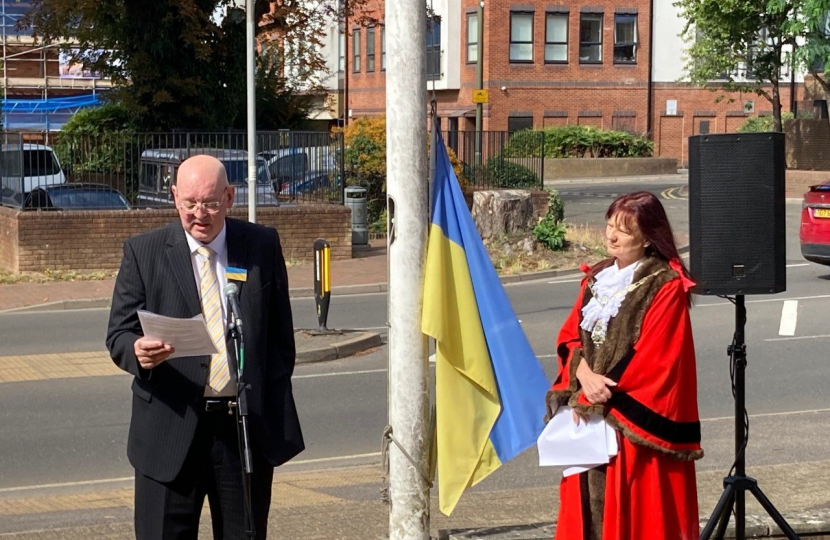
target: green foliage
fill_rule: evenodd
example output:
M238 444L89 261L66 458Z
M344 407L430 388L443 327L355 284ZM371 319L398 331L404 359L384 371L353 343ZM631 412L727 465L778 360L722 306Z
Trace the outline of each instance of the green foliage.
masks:
M544 138L544 153L546 158L595 157L651 157L654 151L654 143L646 138L617 130L603 130L588 126L569 125L559 127L547 128L542 131L521 131L513 134L504 149L505 157L537 157L541 155L542 135Z
M830 39L823 32L830 7L830 0L677 0L674 4L687 22L683 34L689 44L685 67L693 84L704 86L713 81L719 81L712 89L721 93L717 100L725 99L728 92L754 93L767 99L773 106L773 130L780 131L782 126L781 113L780 84L785 70L806 70L812 73L825 90L829 89L825 72L830 58ZM785 51L785 46L797 45L795 54Z
M112 80L115 87L111 93L137 120L139 128L146 131L165 131L173 129L209 130L226 129L243 124L246 98L245 11L228 0L111 0L32 0L31 8L22 21L22 25L31 26L35 35L47 42L76 42L77 46L63 48L73 61ZM330 21L342 19L342 9L336 0L321 0L317 2L278 2L256 0L257 31L287 45L277 67L271 57L262 59L256 86L260 127L294 127L308 108L308 95L314 94L329 73L322 52L324 37ZM363 25L365 17L353 16L367 0L353 0L349 5L350 21Z
M82 109L73 115L61 130L61 134L97 134L135 130L135 119L125 107L116 103L109 102L97 107Z
M763 116L756 116L748 118L738 129L737 131L742 133L755 132L770 132L774 131L774 121L773 116L765 115ZM782 122L794 118L794 115L790 112L782 113Z
M59 160L64 168L71 174L86 173L95 173L124 174L129 163L137 162L136 150L133 143L135 124L134 119L125 107L114 103L106 103L100 107L84 109L73 115L63 127L54 148ZM136 159L130 160L131 154Z
M495 188L512 189L527 189L541 186L541 182L539 176L530 169L520 164L514 163L503 158L498 157L494 157L485 162L485 170L483 175L480 174L477 178L486 178L488 185Z
M257 58L256 81L256 108L257 128L261 130L302 129L313 106L313 94L303 91L302 86L306 79L299 77L286 79L278 48L268 44ZM236 117L236 127L243 130L246 126L246 100L241 100L240 109Z
M564 249L565 245L566 226L564 222L564 202L559 194L556 190L548 190L549 194L549 203L547 212L544 218L534 228L532 232L534 239L545 246L552 251L558 251Z

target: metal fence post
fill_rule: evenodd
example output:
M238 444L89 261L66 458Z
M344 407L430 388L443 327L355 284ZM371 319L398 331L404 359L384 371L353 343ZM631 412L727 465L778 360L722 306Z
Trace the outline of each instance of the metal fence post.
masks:
M544 190L544 183L545 161L545 139L546 139L544 131L540 131L541 138L540 147L540 161L541 165L540 178L540 182L541 184L540 189Z

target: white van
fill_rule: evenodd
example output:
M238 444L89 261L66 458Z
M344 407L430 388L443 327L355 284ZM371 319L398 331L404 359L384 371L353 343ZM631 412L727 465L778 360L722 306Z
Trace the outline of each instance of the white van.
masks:
M26 143L21 145L4 145L2 160L2 198L4 202L19 205L32 190L66 183L66 178L55 152L50 146Z

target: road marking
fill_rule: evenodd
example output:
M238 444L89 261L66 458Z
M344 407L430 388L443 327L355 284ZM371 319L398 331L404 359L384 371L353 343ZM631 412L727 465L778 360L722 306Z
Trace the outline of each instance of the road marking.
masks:
M796 264L789 264L785 266L788 268L805 267L811 265L808 263L798 263Z
M810 336L787 337L781 338L769 338L764 340L765 342L788 341L798 340L813 339L817 339L830 338L830 335L814 335Z
M830 412L830 408L826 408L824 409L805 410L799 411L793 411L769 413L751 414L750 419L769 417L790 416L813 413L823 413ZM735 416L728 416L724 417L718 417L701 419L701 422L709 422L729 420L734 420Z
M381 452L374 452L370 453L358 454L353 455L311 459L305 460L300 460L295 462L291 461L281 466L283 467L293 465L295 466L308 464L325 463L357 459L377 457L382 456Z
M767 299L747 301L744 303L749 304L778 302L790 300L806 300L825 299L830 298L830 295L816 295L814 296L806 296L782 299ZM699 304L695 307L714 307L733 306L730 302L725 301L721 302L704 304Z
M296 379L315 378L328 377L339 376L352 375L369 374L387 372L387 369L375 369L373 370L369 370L349 371L345 372L323 373L318 374L298 375L292 376L292 380Z
M786 300L783 304L779 330L779 336L794 336L797 324L798 304L798 300Z

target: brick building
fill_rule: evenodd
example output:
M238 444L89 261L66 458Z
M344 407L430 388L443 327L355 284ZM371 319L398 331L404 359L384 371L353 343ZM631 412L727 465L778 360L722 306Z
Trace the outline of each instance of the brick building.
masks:
M490 0L484 2L483 29L483 80L490 99L484 106L484 130L499 131L572 124L621 129L652 135L658 155L678 158L681 163L687 162L686 138L706 130L713 133L734 131L751 114L771 114L771 106L762 96L734 94L717 103L718 92L683 84L684 42L680 36L684 23L670 0ZM477 30L477 2L473 0L431 0L434 15L427 32L427 84L431 97L434 88L443 127L451 131L475 130L475 108L471 95L476 86ZM349 80L348 109L351 119L385 113L385 31L383 27L383 4L378 4L374 16L382 22L376 27L349 27L349 59L339 62ZM784 111L789 107L789 78L781 86ZM797 98L801 98L802 78L796 76Z

